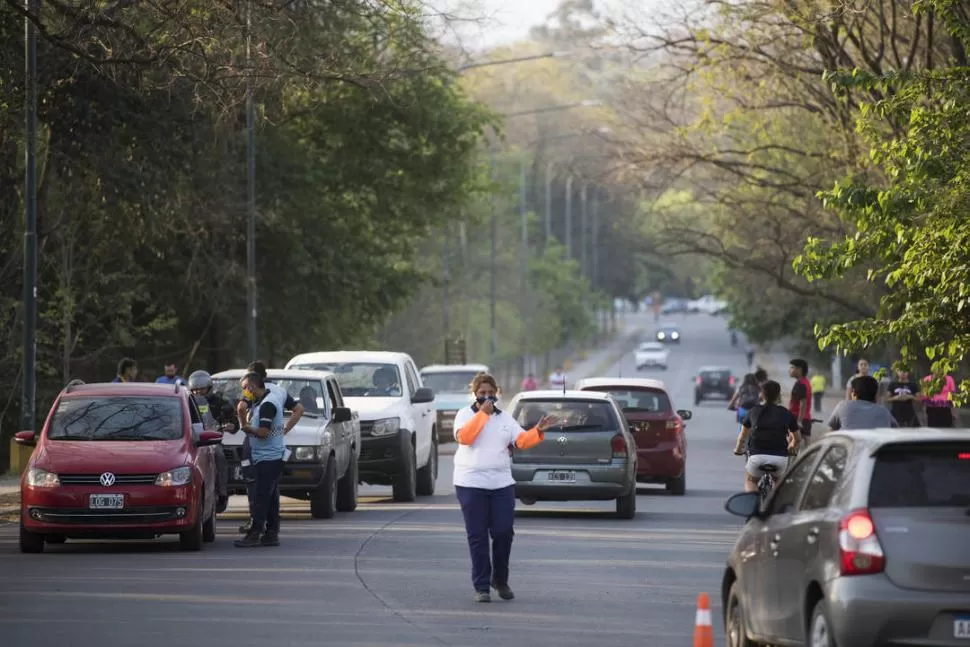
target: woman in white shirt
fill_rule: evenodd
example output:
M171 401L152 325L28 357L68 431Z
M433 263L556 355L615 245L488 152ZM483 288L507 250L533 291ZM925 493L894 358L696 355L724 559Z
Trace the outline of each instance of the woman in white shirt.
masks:
M512 542L515 504L514 480L511 470L511 448L528 449L542 442L545 430L557 422L553 417L544 416L535 427L526 432L511 415L494 407L499 389L493 376L480 372L470 385L477 402L458 411L454 420L455 438L459 445L454 457L454 474L453 481L464 518L472 564L472 576L476 602L491 602L490 589L494 588L502 599L510 600L515 597L508 584L510 551Z

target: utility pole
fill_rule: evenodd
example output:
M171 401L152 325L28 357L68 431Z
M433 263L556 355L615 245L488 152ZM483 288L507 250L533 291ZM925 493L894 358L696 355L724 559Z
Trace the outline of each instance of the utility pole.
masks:
M527 187L526 159L524 155L520 158L520 176L519 180L520 190L519 201L521 225L521 246L520 255L521 259L520 276L520 301L521 305L520 316L523 333L523 366L522 377L528 376L531 360L531 346L530 323L528 315L528 287L529 241L527 199Z
M255 185L255 149L254 126L255 119L254 108L251 46L252 34L252 0L247 0L246 19L246 59L247 69L246 92L247 166L247 279L248 345L250 362L257 360L257 293L256 270L256 208Z
M26 0L26 9L29 14L25 19L25 59L26 84L25 88L26 136L24 260L23 295L23 370L21 416L21 431L34 431L36 423L36 341L38 252L37 245L37 172L36 149L37 119L37 72L36 29L31 17L39 17L39 0Z
M587 234L588 222L588 197L589 181L584 181L581 191L581 240L580 261L581 273L589 279L589 269L587 256L588 240Z
M448 235L450 228L446 223L443 234L442 247L443 281L443 335L446 345L450 336L450 292L449 294L450 280L449 245L449 239Z
M552 238L552 216L551 212L552 208L551 203L552 178L553 161L547 163L545 170L545 192L544 196L545 200L544 209L545 245L547 248Z
M497 233L497 209L495 193L493 193L491 201L490 270L490 328L489 351L489 366L493 367L495 362L497 341L496 303L497 299L496 278ZM491 176L494 181L496 167L496 157L494 143L490 147Z
M565 234L566 242L567 260L572 259L572 195L573 175L568 175L566 185L566 207L565 211L566 219L566 229Z

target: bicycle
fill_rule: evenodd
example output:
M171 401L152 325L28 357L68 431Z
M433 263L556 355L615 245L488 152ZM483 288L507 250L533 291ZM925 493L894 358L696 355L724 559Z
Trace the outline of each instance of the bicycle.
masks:
M759 494L761 507L765 504L772 491L775 486L775 480L774 475L777 471L776 466L768 464L760 467L762 474L757 483L757 490Z

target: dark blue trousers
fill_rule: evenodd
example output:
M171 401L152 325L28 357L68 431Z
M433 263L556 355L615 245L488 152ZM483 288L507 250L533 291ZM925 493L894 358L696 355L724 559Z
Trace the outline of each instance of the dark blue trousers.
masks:
M456 486L456 492L463 514L472 564L472 579L475 590L481 592L489 592L491 580L500 585L507 585L509 576L509 562L514 533L513 529L515 505L514 485L495 490Z

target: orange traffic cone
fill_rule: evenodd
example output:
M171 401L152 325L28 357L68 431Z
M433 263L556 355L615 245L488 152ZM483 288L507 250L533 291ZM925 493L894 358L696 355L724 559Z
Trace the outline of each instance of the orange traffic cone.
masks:
M694 647L714 647L713 640L713 635L712 620L709 595L705 592L698 595L694 634Z

